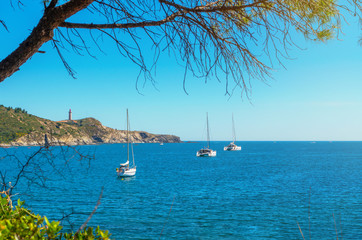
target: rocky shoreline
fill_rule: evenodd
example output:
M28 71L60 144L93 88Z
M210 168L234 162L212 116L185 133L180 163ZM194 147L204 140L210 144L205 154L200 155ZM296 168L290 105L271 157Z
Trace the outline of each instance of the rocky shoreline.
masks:
M53 146L61 146L68 145L72 146L77 145L94 145L105 144L126 143L126 135L125 131L119 130L114 130L118 132L109 135L100 137L98 136L84 136L76 138L70 135L59 138L55 138L49 137L49 144ZM179 137L173 135L153 134L141 131L142 132L134 132L130 133L130 138L131 142L136 143L180 143L182 142ZM0 147L6 147L29 146L41 146L45 145L45 135L35 134L30 134L10 143L0 143Z
M112 143L125 143L127 139L126 131L113 129L102 125L101 122L93 118L87 118L76 120L53 121L32 115L23 110L16 110L10 108L0 107L0 147L23 146L40 146L45 144L45 135L47 136L48 142L52 145L88 145ZM174 135L158 134L154 134L143 131L129 131L130 141L136 143L178 143L182 142L180 137Z

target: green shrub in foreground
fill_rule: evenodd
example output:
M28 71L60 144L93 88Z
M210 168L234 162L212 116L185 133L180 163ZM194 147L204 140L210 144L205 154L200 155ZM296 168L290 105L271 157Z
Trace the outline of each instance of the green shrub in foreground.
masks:
M49 222L45 216L36 215L22 206L25 202L18 200L16 208L11 207L7 199L0 195L0 239L35 239L33 240L42 239L77 239L81 240L96 239L109 239L110 235L107 231L101 231L98 226L94 231L92 227L85 228L78 233L60 233L62 227L58 221Z

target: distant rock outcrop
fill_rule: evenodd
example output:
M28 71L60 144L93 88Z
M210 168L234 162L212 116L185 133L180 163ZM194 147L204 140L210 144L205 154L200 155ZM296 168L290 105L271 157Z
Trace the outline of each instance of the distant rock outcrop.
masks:
M8 107L0 106L0 145L5 146L35 146L44 144L44 137L46 133L50 143L56 145L83 145L109 143L122 143L126 142L126 130L118 130L103 126L99 121L93 118L88 118L70 121L60 121L56 122L34 116L19 108L13 109ZM167 135L153 134L142 131L130 131L130 140L137 143L157 143L161 142L168 143L174 143L181 142L179 137L172 135Z

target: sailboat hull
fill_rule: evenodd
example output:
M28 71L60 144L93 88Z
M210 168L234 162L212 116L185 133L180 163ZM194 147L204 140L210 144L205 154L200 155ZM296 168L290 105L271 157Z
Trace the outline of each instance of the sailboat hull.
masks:
M205 152L203 153L202 151L198 151L196 155L198 157L216 157L216 151L211 150L211 151L205 153Z
M117 174L118 177L130 177L135 176L136 172L136 167L132 167L134 168L126 169L118 169Z
M224 147L224 151L240 151L241 150L241 146L227 147L228 146Z

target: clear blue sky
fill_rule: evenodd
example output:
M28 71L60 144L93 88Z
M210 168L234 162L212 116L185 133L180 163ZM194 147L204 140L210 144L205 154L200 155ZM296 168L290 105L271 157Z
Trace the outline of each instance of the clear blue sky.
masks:
M47 54L37 54L24 64L18 72L0 84L0 104L7 106L20 107L35 115L52 120L65 120L70 107L75 119L93 117L101 121L105 126L121 129L125 129L125 110L129 107L132 129L152 132L178 135L183 140L205 140L205 113L209 111L209 117L212 140L231 140L231 114L234 113L237 140L306 140L310 141L325 140L362 140L362 48L358 43L362 31L357 19L349 19L350 25L344 27L340 40L332 40L325 44L302 40L301 36L294 36L305 50L295 49L291 51L292 60L284 60L287 70L277 65L273 71L273 79L268 79L268 85L257 81L252 81L252 93L251 100L241 99L238 91L230 100L225 94L225 83L211 79L206 85L202 79L196 79L189 76L186 83L189 96L183 90L183 68L179 66L173 58L164 57L158 62L156 78L158 91L149 81L141 91L143 95L138 93L135 87L138 70L137 66L121 56L112 46L106 46L106 55L93 49L97 59L86 56L78 56L70 52L63 53L77 73L77 79L73 79L68 75L54 49L47 43L41 48ZM20 11L6 6L0 9L1 20L6 20L10 33L0 28L0 59L2 59L17 47L39 20L41 9L35 4Z

